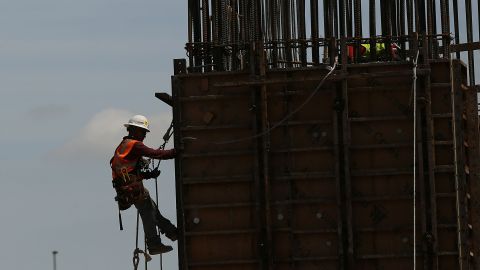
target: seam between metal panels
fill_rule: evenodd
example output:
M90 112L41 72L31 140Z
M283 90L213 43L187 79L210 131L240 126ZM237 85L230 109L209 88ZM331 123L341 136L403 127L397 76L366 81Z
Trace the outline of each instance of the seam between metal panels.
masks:
M175 159L176 198L177 216L178 237L179 257L178 261L180 270L187 270L188 261L187 256L187 252L185 242L185 238L184 234L185 228L183 201L183 184L181 181L183 180L182 173L182 161L179 159ZM181 121L181 112L179 107L174 106L173 110L174 138L174 142L175 148L180 149L182 148L180 139L182 134L179 132L179 128ZM172 89L173 101L178 100L182 90L181 84L181 80L175 77L172 77Z

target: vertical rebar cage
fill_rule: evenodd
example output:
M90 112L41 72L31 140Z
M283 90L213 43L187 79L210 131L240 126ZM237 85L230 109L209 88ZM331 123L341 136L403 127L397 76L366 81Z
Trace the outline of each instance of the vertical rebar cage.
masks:
M408 61L415 57L417 49L413 43L415 39L419 40L421 51L420 57L429 59L450 58L451 53L455 53L455 58L460 60L462 51L467 51L469 85L475 85L475 65L474 50L480 49L480 42L474 39L474 22L478 22L480 7L475 12L471 0L309 0L188 0L188 24L189 36L186 48L189 61L189 72L201 72L247 70L254 64L251 53L254 42L260 41L266 53L266 64L268 69L316 66L322 63L332 64L339 56L338 62L343 64L382 61ZM343 49L341 39L345 39Z

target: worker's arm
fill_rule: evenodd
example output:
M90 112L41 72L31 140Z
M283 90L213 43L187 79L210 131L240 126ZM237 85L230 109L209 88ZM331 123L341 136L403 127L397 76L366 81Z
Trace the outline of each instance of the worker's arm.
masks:
M160 149L155 149L148 147L143 144L143 142L137 142L132 149L131 152L132 155L138 157L147 157L157 159L170 159L174 158L176 153L175 149L165 150Z

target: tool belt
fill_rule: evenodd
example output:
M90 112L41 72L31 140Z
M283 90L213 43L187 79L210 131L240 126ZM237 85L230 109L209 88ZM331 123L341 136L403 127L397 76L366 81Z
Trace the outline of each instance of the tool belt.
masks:
M132 204L140 203L145 199L146 195L145 189L141 180L138 176L131 174L127 174L129 175L124 175L120 177L113 179L113 187L115 188L117 196L115 198L118 204L120 210L125 210L131 207Z

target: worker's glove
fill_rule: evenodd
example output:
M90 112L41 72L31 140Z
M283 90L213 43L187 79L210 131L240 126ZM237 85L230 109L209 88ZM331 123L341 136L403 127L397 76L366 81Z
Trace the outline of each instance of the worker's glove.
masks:
M152 177L150 178L157 178L160 174L160 170L157 169L159 168L155 168L151 173L152 173Z
M145 179L157 178L160 174L160 170L157 169L159 168L156 168L152 171L147 171L143 173L144 180Z

